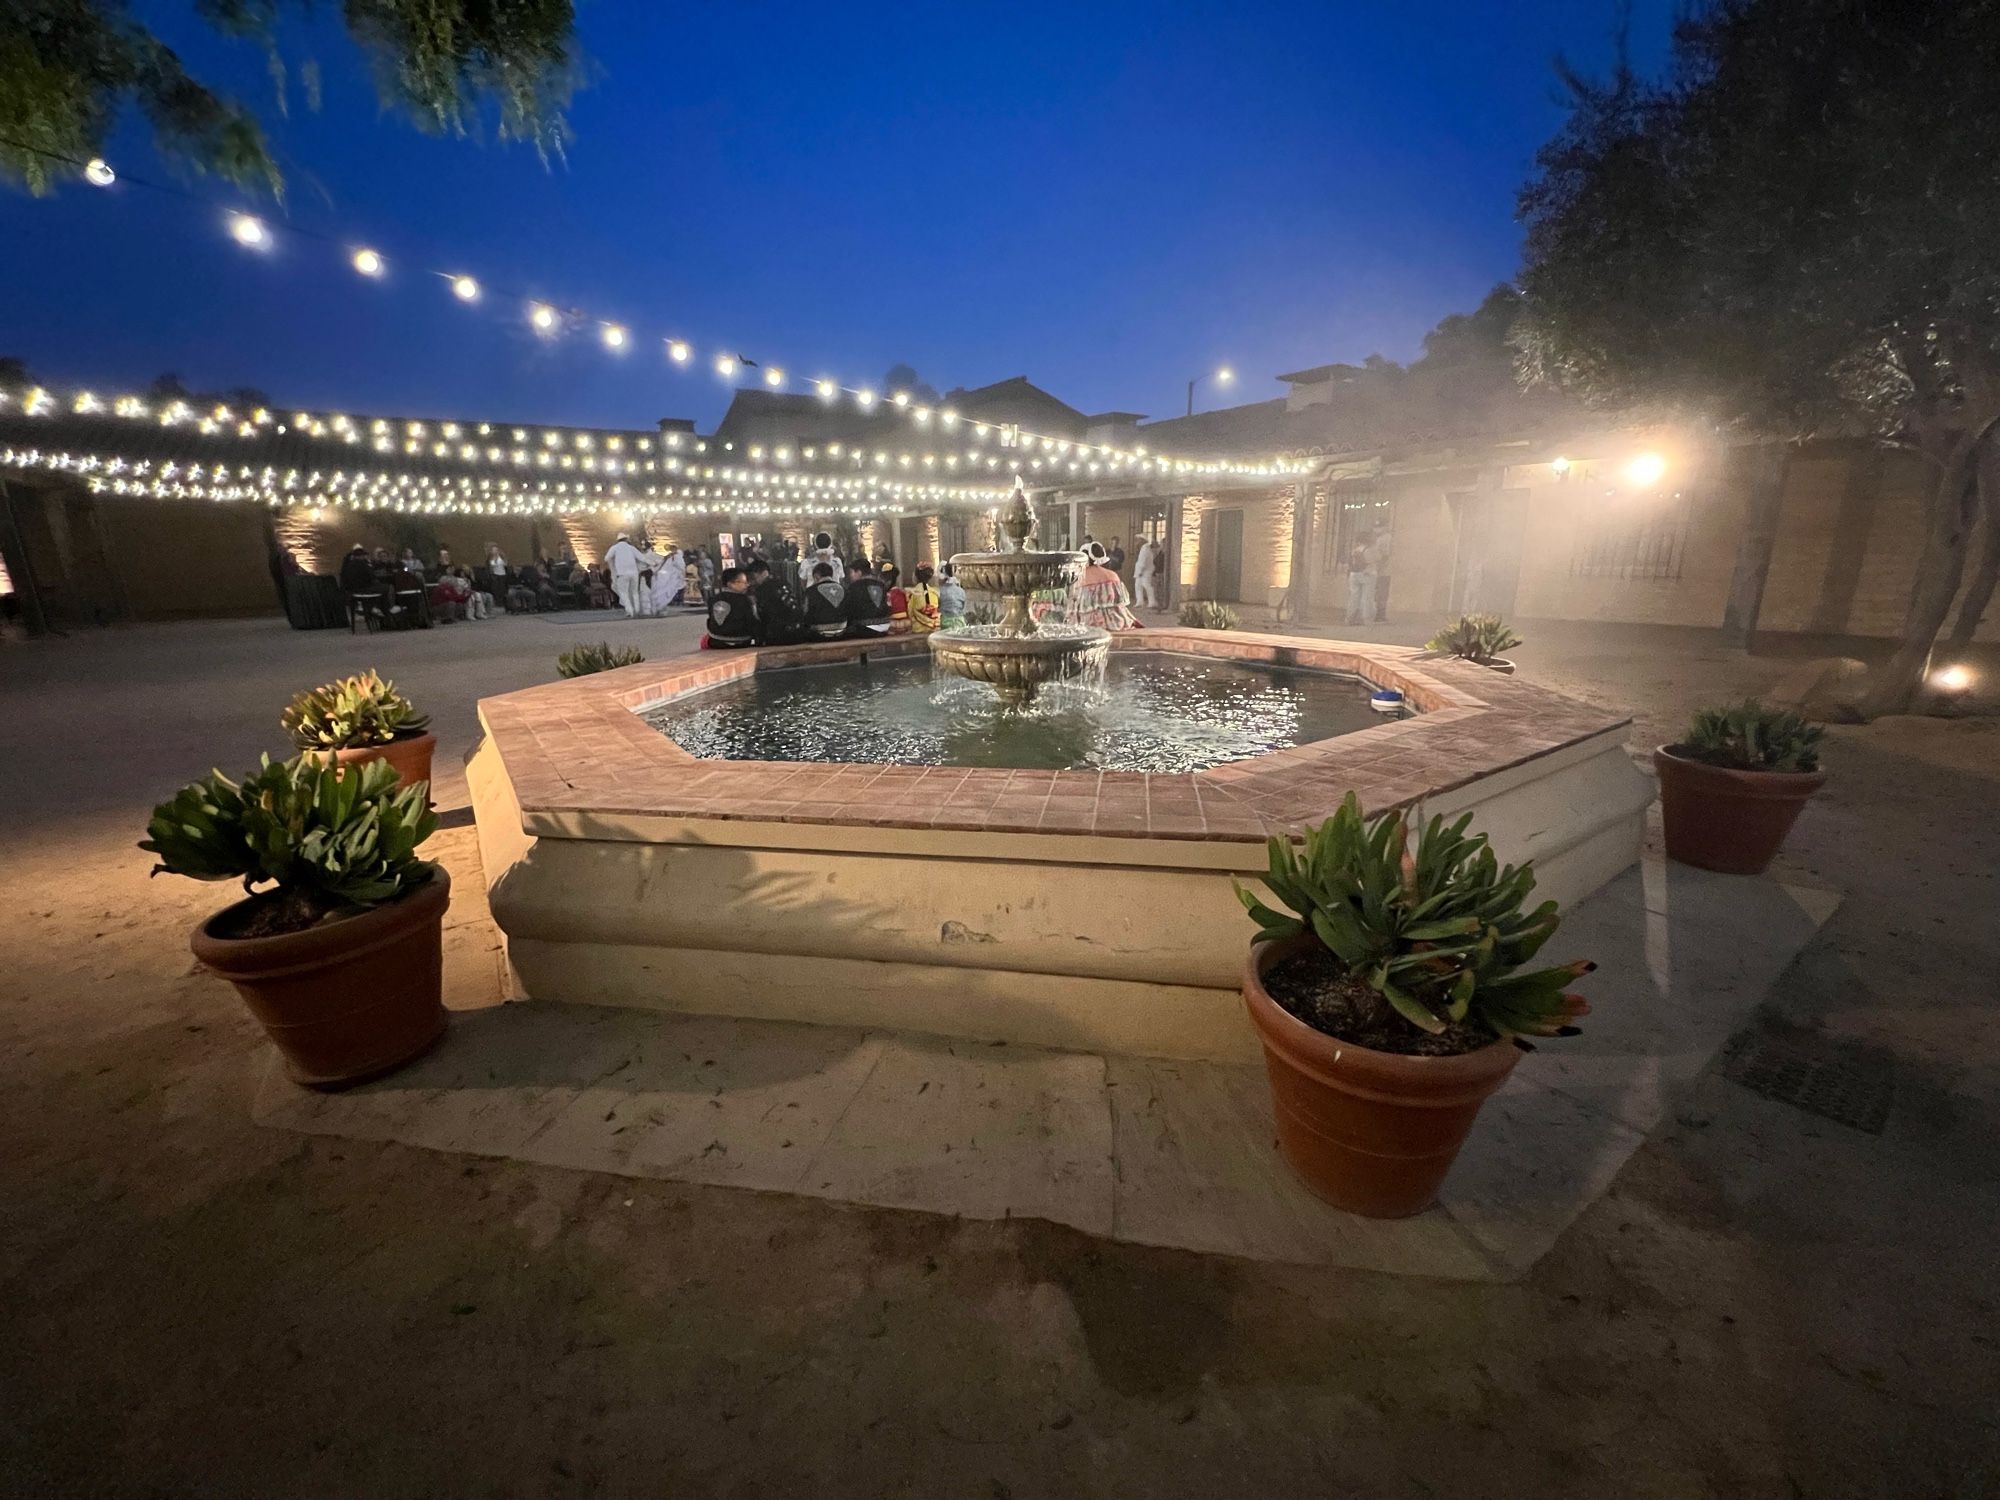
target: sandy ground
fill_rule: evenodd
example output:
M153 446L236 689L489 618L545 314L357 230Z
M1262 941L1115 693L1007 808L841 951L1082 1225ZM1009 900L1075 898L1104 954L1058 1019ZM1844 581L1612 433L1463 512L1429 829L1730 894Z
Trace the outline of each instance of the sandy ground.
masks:
M459 771L477 696L548 678L560 648L600 634L662 655L692 643L688 620L589 629L529 618L368 641L250 621L148 627L0 648L0 1494L14 1495L486 1495L965 1496L1375 1494L1662 1496L1975 1495L2000 1485L2000 1318L1990 1269L2000 1205L2000 1051L1992 1029L2000 955L2000 729L1992 720L1892 721L1835 734L1829 788L1798 827L1787 868L1849 894L1839 914L1785 976L1758 1025L1868 1039L1894 1059L1896 1104L1880 1137L1763 1100L1713 1071L1524 1285L1496 1288L1302 1271L1112 1244L1037 1222L975 1223L721 1189L700 1189L262 1130L248 1119L261 1042L227 986L193 970L185 934L224 894L187 881L150 881L134 843L151 802L212 763L235 769L278 741L276 712L289 691L342 670L378 664L435 713L447 830L437 841L457 883L448 964L456 1003L491 998L498 981ZM1725 653L1699 632L1540 626L1517 656L1533 678L1639 714L1638 746L1666 737L1692 704L1767 686L1789 663Z

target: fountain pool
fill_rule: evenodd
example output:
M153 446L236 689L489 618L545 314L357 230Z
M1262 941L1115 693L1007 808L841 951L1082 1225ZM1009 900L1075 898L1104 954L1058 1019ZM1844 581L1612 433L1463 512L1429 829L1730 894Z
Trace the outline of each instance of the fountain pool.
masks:
M1373 727L1383 721L1367 704L1372 685L1357 677L1158 651L1121 651L1104 664L1098 677L1046 684L1031 705L1010 705L983 684L937 673L935 662L909 656L760 672L662 704L642 715L647 722L697 757L730 760L905 764L965 767L1146 772L1191 772Z
M1369 811L1400 805L1418 817L1471 812L1505 861L1535 860L1542 894L1571 903L1637 861L1652 785L1626 754L1624 717L1480 668L1383 645L1167 628L1111 636L1105 668L1127 730L1113 714L1074 743L1054 732L1075 713L1066 671L1040 679L1034 705L1007 707L989 676L949 685L936 648L920 636L686 656L528 688L480 702L485 737L467 767L489 897L518 993L539 999L917 1031L1101 1052L1256 1062L1260 1053L1236 992L1251 930L1230 881L1266 867L1265 840L1325 819L1351 790ZM860 720L913 695L925 729L959 764L928 763L879 721L832 743L808 694L864 679L883 693L845 700ZM1419 712L1355 727L1361 681L1399 689ZM1011 727L1034 729L1036 764L1004 745ZM689 727L714 710L712 754Z

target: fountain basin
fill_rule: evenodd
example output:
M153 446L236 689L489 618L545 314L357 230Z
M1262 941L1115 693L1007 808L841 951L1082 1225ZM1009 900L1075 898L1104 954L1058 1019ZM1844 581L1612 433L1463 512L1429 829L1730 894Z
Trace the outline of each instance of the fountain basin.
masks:
M1403 805L1422 816L1472 811L1504 860L1536 859L1542 894L1574 902L1638 860L1651 786L1623 749L1628 720L1508 677L1398 647L1168 628L1112 637L1109 652L1153 651L1350 675L1404 692L1418 716L1184 773L698 759L638 717L684 695L780 667L925 653L922 637L693 655L535 687L480 702L484 737L467 768L491 904L521 994L544 999L911 1030L1115 1053L1255 1061L1259 1052L1235 991L1250 930L1229 881L1265 868L1264 838L1322 821L1352 789L1368 811Z
M1019 705L1032 701L1040 687L1049 682L1080 677L1106 657L1111 633L1096 627L1050 623L1033 627L1033 634L1013 634L1004 626L969 626L935 632L928 637L932 658L939 668L956 677L987 684L1003 702Z

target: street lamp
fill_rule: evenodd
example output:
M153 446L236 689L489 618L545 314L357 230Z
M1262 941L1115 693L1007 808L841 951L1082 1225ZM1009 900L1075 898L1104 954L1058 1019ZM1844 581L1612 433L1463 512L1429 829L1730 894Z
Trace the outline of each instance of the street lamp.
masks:
M1187 415L1191 417L1194 413L1194 394L1196 385L1203 379L1212 378L1220 385L1226 385L1233 381L1233 371L1227 366L1222 366L1210 374L1199 375L1187 381Z

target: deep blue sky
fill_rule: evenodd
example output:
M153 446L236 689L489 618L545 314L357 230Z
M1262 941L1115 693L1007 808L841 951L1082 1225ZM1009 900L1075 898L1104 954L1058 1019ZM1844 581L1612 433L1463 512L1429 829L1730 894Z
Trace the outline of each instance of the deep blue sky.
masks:
M383 284L356 277L332 247L290 241L259 257L229 242L218 212L136 189L69 186L51 201L0 191L0 352L25 356L42 378L118 390L172 369L197 388L258 384L285 405L627 426L674 414L714 422L728 391L706 368L675 372L654 336L671 332L783 363L787 371L872 381L901 360L941 389L1024 373L1082 408L1177 414L1188 375L1227 361L1240 380L1204 405L1277 395L1276 372L1378 352L1407 359L1435 320L1471 306L1517 263L1513 194L1560 115L1550 61L1558 51L1595 66L1610 57L1611 0L987 5L688 4L585 0L579 32L597 76L577 100L569 161L546 171L529 149L430 137L378 111L362 62L330 18L288 37L288 51L320 61L323 108L278 116L261 52L209 36L176 4L140 5L199 72L262 111L292 180L285 210L300 223L378 245L393 267ZM583 338L536 340L512 301L462 308L419 265L450 266L621 318L640 336L622 358ZM1668 0L1640 0L1633 42L1642 63L1663 51ZM142 130L128 121L112 158L131 174L164 178Z

